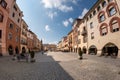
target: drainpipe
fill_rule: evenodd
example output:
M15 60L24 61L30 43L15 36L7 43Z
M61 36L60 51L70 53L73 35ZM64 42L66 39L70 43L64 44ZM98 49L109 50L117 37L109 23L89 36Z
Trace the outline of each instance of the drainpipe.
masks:
M117 8L120 16L120 9L119 8L116 0L114 0L117 5Z
M88 47L88 32L87 21L85 19L85 22L86 26L85 24L87 31L87 53L88 55L88 50L89 52Z

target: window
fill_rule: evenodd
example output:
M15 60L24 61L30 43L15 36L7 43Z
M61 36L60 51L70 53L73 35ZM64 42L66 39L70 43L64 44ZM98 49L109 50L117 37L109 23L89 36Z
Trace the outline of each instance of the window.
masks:
M20 16L21 16L20 12L19 15Z
M111 16L115 14L116 13L116 9L113 7L109 9L109 15Z
M91 35L91 39L94 39L94 32L92 32Z
M78 39L78 44L81 44L81 39Z
M104 21L106 17L105 18L105 13L106 12L102 11L98 14L98 17L99 23Z
M100 18L100 22L104 21L105 20L105 16L103 15L101 15Z
M0 40L2 37L2 30L0 30Z
M8 39L11 40L12 38L12 34L10 32L8 35Z
M90 14L90 18L92 18L92 14Z
M102 7L105 7L107 4L105 0L102 4Z
M19 30L17 27L16 30L17 34Z
M87 18L87 22L89 20L88 16Z
M107 28L108 27L104 26L102 27L101 28L101 35L103 36L107 34Z
M12 17L15 17L15 13L13 11Z
M3 22L3 16L1 12L0 15L0 22Z
M8 4L4 1L6 0L1 0L0 3L1 6L6 9L7 5Z
M13 29L13 25L14 24L10 23L9 28L12 29Z
M117 21L118 20L114 20L112 23L112 32L116 32L119 31L119 25Z
M17 36L16 38L16 42L18 42L19 41L19 37Z
M92 30L93 26L93 22L90 23L90 27Z
M16 20L18 21L19 24L20 19Z
M84 36L83 39L83 43L86 43L87 41L87 36Z
M101 7L99 5L97 8L97 11L100 11L101 9Z
M15 11L17 11L17 7L14 5L13 7Z
M94 16L96 13L96 11L94 11L93 14Z
M108 0L108 2L112 2L112 0Z
M78 35L80 35L80 31L78 31Z

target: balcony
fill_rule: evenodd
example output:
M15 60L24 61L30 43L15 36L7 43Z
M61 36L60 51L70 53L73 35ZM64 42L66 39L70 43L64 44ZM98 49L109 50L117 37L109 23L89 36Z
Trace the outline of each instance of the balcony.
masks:
M82 36L86 36L87 34L87 30L84 29L81 33Z

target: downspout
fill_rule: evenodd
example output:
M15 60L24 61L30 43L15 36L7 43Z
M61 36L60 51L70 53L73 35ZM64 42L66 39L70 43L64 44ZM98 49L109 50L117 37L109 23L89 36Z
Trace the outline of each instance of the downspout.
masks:
M115 3L117 4L117 8L120 16L120 10L118 6L117 1L115 0Z

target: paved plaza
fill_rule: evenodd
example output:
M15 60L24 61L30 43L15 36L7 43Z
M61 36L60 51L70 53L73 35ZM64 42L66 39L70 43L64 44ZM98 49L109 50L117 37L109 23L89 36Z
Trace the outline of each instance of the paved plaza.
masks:
M43 55L41 53L37 53L35 57L36 61L37 62L33 63L22 61L18 62L17 60L13 61L10 56L2 57L0 57L0 80L120 80L120 59L113 59L109 57L105 58L106 57L100 57L96 55L85 55L84 53L84 59L82 60L77 59L80 57L77 54L73 53L54 52L49 52Z

